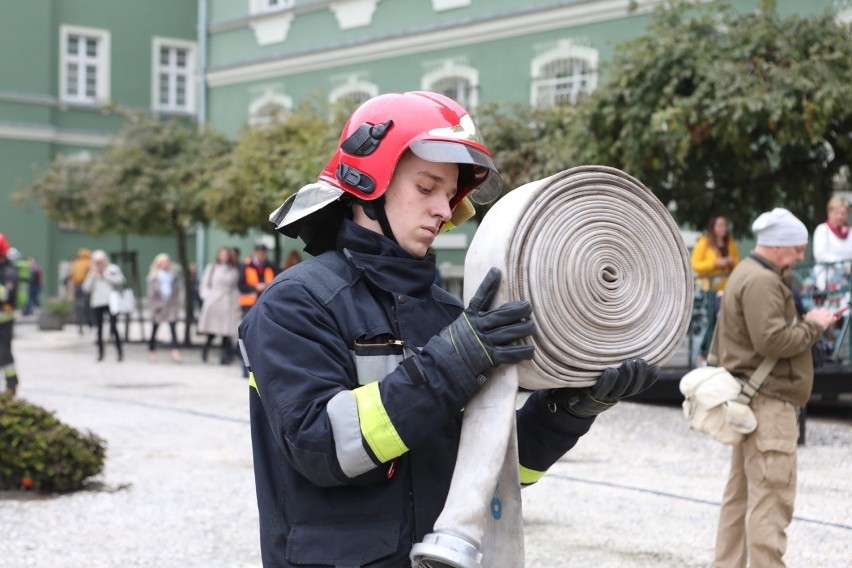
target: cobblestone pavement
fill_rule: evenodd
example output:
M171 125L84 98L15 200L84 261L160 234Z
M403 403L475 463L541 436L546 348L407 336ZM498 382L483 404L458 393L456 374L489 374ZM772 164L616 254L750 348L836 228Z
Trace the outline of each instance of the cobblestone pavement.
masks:
M128 345L124 362L118 363L110 349L104 362L97 363L91 334L78 335L71 325L59 332L41 332L32 324L18 325L14 348L21 378L20 397L56 412L60 419L81 430L90 430L107 440L107 467L91 489L60 497L17 492L0 492L0 567L251 567L260 565L247 407L247 385L238 367L200 362L198 350L184 350L182 363L173 363L164 348L155 364L149 361L143 343ZM600 417L593 430L536 485L524 490L527 563L528 568L597 567L710 567L718 505L727 471L729 449L686 430L678 407L622 403ZM852 565L852 404L830 411L812 412L808 422L808 445L799 450L799 492L787 556L788 566L833 568Z

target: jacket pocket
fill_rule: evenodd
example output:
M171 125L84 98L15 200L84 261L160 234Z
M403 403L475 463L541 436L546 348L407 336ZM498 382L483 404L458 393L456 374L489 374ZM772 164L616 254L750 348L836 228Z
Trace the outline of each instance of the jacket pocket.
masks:
M287 560L296 565L340 566L363 566L395 553L399 545L400 523L396 520L369 520L359 519L350 523L342 524L324 524L320 526L304 524L297 524L292 527L288 536L287 551Z
M784 488L789 487L795 478L796 460L796 448L799 433L795 410L786 402L775 400L762 401L763 405L759 412L758 419L758 428L756 432L755 445L761 456L762 477L768 486L776 488Z
M351 353L356 369L358 385L363 385L382 380L386 376L397 368L402 361L404 356L403 343L386 334L368 338L360 338L355 341Z

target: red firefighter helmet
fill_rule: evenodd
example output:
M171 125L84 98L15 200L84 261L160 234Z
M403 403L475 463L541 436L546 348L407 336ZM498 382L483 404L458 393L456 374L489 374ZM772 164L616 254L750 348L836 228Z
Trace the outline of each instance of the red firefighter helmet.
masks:
M490 203L502 193L502 182L489 152L468 112L460 104L445 96L437 93L418 91L380 95L365 102L352 114L343 129L337 151L319 175L319 179L337 187L361 200L373 201L385 193L398 163L407 149L426 161L459 164L460 173L457 192L450 204L452 209L467 196L477 203Z
M2 233L0 233L0 255L5 256L7 255L10 248L9 242L7 237Z

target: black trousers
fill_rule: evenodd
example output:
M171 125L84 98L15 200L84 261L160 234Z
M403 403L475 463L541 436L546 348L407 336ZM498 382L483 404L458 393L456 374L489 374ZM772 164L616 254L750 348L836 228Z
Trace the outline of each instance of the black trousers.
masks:
M148 346L150 351L156 351L156 335L159 327L159 323L153 321L152 327L152 331ZM178 346L176 328L176 322L167 322L170 330L171 336L171 343L170 347L175 350Z
M104 320L106 316L109 321L110 331L110 335L114 338L119 356L122 352L122 344L120 336L117 329L117 316L109 312L108 306L99 306L92 309L96 327L96 334L99 357L103 357L104 352L103 331Z

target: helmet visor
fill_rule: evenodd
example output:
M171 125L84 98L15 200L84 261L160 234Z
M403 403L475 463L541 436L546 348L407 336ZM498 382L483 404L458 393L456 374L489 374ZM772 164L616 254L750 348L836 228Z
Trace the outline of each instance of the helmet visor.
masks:
M411 151L421 159L432 162L445 163L468 164L473 166L474 175L471 185L472 190L468 196L473 201L478 204L489 204L501 195L503 188L502 181L492 160L486 153L474 147L461 143L431 140L414 141L410 146ZM465 196L460 194L460 198Z

